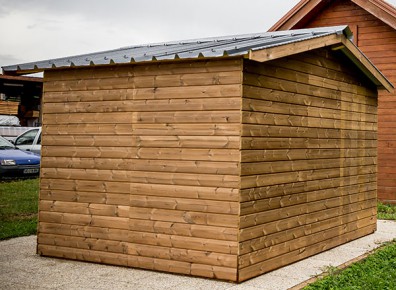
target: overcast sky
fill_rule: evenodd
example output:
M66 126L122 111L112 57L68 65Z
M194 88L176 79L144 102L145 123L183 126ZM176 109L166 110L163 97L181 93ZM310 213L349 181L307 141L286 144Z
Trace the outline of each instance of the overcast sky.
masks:
M300 0L293 0L159 0L24 0L0 0L0 66L8 65L68 56L112 49L139 44L217 36L261 32L266 31ZM386 0L390 3L396 5L396 0Z

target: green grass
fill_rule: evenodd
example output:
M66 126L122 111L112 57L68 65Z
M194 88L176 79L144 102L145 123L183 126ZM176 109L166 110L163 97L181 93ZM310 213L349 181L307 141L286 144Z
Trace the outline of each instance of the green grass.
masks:
M13 181L8 181L0 182L0 240L29 235L36 234L37 224L38 201L39 183L39 179L27 179L29 180Z
M331 268L328 272L329 275L324 278L313 283L304 288L304 290L325 289L330 289L334 290L339 289L364 289L377 290L396 289L396 239L394 241L381 248L367 258L360 262L358 262L343 270L338 270L335 268Z
M389 220L396 220L396 205L392 205L386 204L378 203L378 214L377 212L378 219Z

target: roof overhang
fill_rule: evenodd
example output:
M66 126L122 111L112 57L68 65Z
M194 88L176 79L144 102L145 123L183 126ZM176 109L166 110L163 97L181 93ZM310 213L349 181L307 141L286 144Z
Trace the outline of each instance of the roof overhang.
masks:
M325 47L329 47L333 50L338 50L344 53L378 88L385 89L390 92L394 92L394 87L392 84L376 67L351 41L345 34L333 34L325 36L319 38L315 38L300 42L296 42L280 46L257 50L251 50L246 58L259 62L263 62L288 56ZM348 28L349 33L347 35L351 33Z
M263 62L325 47L340 50L379 88L383 88L392 91L393 86L351 41L352 35L350 28L343 26L339 26L303 29L221 37L191 40L145 45L141 45L94 53L28 63L3 67L4 74L17 75L57 69L114 65L133 64L172 61L191 61L227 58L245 58L259 62Z

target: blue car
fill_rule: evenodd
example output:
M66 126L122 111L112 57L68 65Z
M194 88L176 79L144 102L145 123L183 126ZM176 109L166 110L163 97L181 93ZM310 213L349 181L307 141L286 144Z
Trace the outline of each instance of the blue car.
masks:
M40 172L40 156L34 153L21 150L18 149L11 143L4 138L0 136L0 179L13 178L18 178L37 177Z

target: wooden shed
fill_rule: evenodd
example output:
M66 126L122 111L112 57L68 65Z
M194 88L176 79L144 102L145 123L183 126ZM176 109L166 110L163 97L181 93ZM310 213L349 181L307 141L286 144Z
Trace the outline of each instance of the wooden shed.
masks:
M4 67L5 73L24 73L44 70L42 159L38 235L38 253L42 255L192 275L240 282L376 231L377 88L392 90L392 85L350 41L351 31L345 26L214 38L138 46L75 57Z
M294 29L336 25L349 25L354 34L353 41L374 64L392 83L396 83L396 8L382 0L302 0L270 29L270 31ZM378 198L387 203L396 203L396 93L380 92L378 108Z

